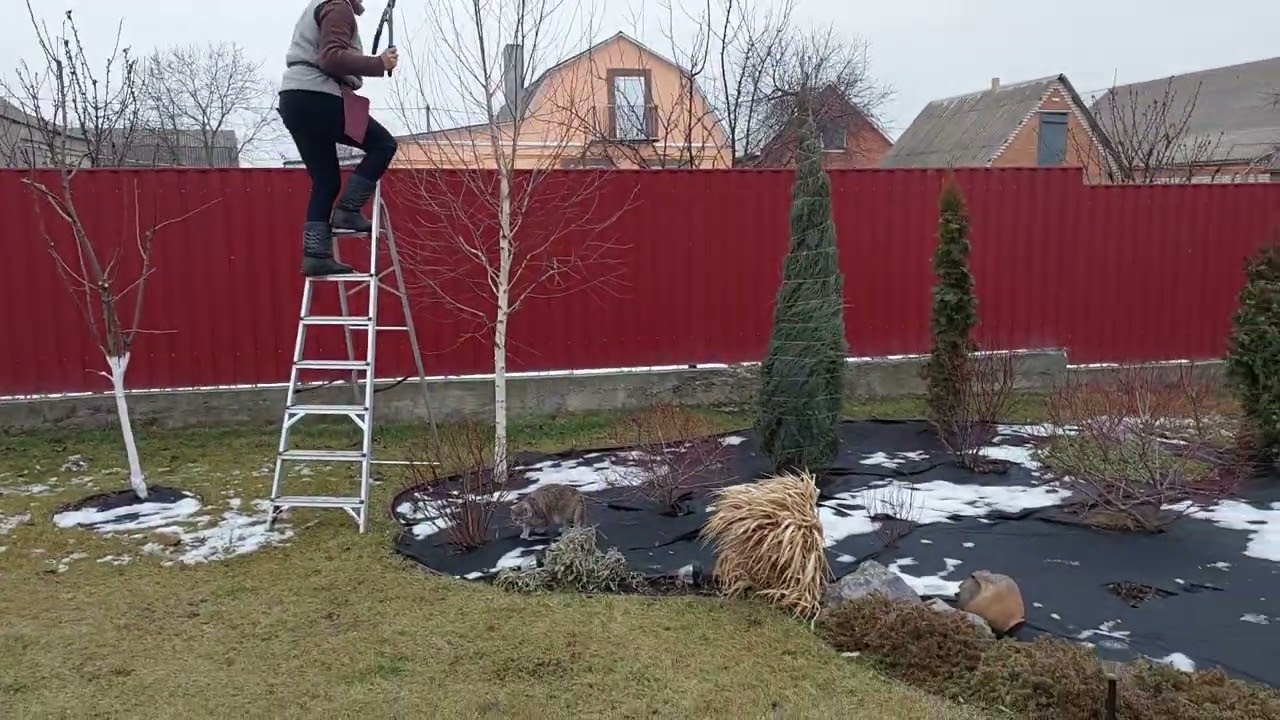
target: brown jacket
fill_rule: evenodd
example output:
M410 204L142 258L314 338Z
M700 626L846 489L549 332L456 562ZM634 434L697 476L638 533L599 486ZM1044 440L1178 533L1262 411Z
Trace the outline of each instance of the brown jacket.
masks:
M330 0L317 7L316 18L320 28L318 64L324 72L336 76L378 77L383 75L386 69L380 57L365 55L351 43L357 36L356 14L364 12L361 0Z

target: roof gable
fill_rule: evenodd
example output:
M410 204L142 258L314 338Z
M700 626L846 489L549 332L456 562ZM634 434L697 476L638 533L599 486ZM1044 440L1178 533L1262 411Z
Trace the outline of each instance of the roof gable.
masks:
M1058 74L929 102L883 158L882 167L906 167L985 166L997 157L1014 134L1052 88L1060 82L1074 100L1076 96L1065 76Z

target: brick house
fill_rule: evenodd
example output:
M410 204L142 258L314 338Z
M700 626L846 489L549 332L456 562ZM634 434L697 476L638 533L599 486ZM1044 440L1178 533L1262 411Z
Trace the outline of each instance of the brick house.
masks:
M1280 57L1203 70L1111 88L1092 104L1091 112L1116 148L1118 169L1139 177L1138 182L1237 182L1280 181L1280 105L1275 94L1280 91ZM1141 167L1143 161L1153 161L1160 167ZM1166 132L1176 136L1172 142L1159 136Z
M1100 178L1108 142L1087 106L1065 75L1059 74L1012 84L1002 84L999 78L993 78L989 88L973 93L932 101L925 107L884 156L879 166L889 168L943 167L1082 167L1087 178Z
M850 169L876 166L894 144L877 123L835 86L829 85L817 94L813 115L823 148L823 169ZM793 116L782 129L766 142L757 156L743 164L756 167L769 168L793 167L799 144L799 120Z

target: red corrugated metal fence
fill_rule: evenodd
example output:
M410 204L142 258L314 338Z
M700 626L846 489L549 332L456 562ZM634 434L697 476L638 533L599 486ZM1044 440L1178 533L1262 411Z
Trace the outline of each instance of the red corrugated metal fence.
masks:
M531 195L521 225L525 279L554 273L554 281L535 286L512 317L510 372L757 361L766 349L773 298L788 235L789 171L638 171L607 174L555 172ZM1210 357L1222 354L1245 258L1280 224L1280 184L1089 187L1070 169L961 170L957 176L970 203L974 269L985 344L1000 347L1066 347L1073 363ZM120 279L135 275L137 232L215 201L214 205L159 232L129 382L134 389L283 382L288 374L301 290L299 229L309 181L300 169L87 171L75 178L76 208L104 259L115 254ZM943 173L936 171L855 170L831 172L833 206L845 279L849 344L856 356L926 352L937 197ZM101 357L59 275L44 238L50 229L63 256L75 258L65 222L46 207L41 216L20 171L0 171L0 212L6 220L0 286L0 395L108 390ZM415 316L431 375L491 372L492 358L482 324L444 303L421 280L431 278L468 309L489 312L484 274L452 242L492 236L493 219L474 174L394 172L388 184L393 218L411 270ZM402 337L380 347L380 376L411 374L414 363ZM329 354L346 355L339 329L321 343ZM398 300L390 296L379 306L385 320L399 317ZM441 203L459 197L467 212L451 214Z

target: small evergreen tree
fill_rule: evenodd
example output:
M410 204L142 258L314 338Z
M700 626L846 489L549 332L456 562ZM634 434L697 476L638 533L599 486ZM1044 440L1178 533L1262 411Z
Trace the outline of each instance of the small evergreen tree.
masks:
M757 422L762 451L770 458L775 472L806 470L816 472L832 463L839 449L836 432L843 401L843 377L847 353L843 313L843 280L839 269L835 230L831 213L829 180L821 166L821 150L811 117L803 123L790 214L790 242L777 295L768 354L762 368L761 404Z
M1246 262L1246 281L1239 295L1225 364L1228 378L1254 434L1259 449L1271 459L1280 458L1280 230L1276 230L1271 244Z
M967 381L970 353L974 348L970 335L978 320L974 283L968 267L970 248L968 239L969 223L964 200L953 178L949 177L945 183L940 198L940 213L937 245L933 259L936 282L932 290L931 327L932 340L930 357L924 369L928 392L928 408L931 420L940 428L950 427L960 411L965 392L963 383Z

